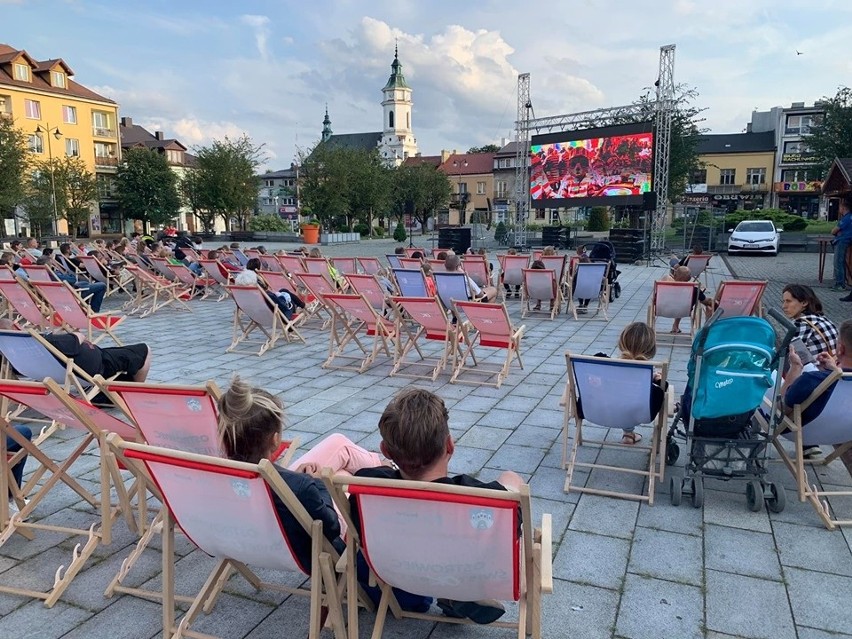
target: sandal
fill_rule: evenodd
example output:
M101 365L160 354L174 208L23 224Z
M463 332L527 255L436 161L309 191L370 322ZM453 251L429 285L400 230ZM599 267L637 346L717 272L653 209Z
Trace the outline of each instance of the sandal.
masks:
M621 443L625 445L634 445L642 440L641 434L634 432L627 432L623 434Z
M672 334L682 334L682 330L678 329L673 329L669 332Z

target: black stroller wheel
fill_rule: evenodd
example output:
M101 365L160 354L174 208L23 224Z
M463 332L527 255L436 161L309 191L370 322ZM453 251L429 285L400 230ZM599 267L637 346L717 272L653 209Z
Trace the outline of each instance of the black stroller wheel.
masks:
M672 505L676 507L681 504L683 493L683 482L679 477L672 476L670 479L670 500Z
M749 510L753 512L759 512L762 510L764 503L764 496L763 487L760 481L755 479L746 483L746 497Z
M670 466L675 464L679 458L680 452L680 448L678 444L670 439L666 445L666 452L665 463Z
M770 494L766 499L767 508L774 513L780 513L786 508L786 491L784 486L774 483L770 483L768 486Z
M691 503L694 508L701 508L704 503L704 492L703 479L700 477L694 477L692 484L692 492Z
M621 287L619 283L616 281L613 285L613 289L615 297L615 298L619 298L621 294Z

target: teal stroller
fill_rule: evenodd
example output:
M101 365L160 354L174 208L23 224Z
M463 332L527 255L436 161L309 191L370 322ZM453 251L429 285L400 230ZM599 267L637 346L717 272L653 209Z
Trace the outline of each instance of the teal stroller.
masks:
M688 368L688 383L666 441L666 464L674 464L680 453L679 439L684 440L688 452L683 479L672 475L670 482L672 505L680 505L684 494L690 495L693 507L700 508L704 502L704 478L746 480L747 507L754 512L762 510L764 502L772 512L781 512L787 502L783 486L766 480L766 460L771 434L754 427L752 420L755 411L760 410L765 398L769 398L774 406L780 390L785 355L795 330L785 317L773 309L770 314L786 328L786 334L779 345L774 328L767 320L755 317L722 317L719 310L695 336ZM770 428L777 427L777 411L770 411Z

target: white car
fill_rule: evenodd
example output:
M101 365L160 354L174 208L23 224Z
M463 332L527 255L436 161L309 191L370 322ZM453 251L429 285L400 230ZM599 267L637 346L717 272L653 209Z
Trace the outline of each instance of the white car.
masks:
M776 229L772 221L762 220L746 220L739 223L732 233L728 241L728 254L743 253L767 253L773 255L778 255L780 243L780 233L783 229Z

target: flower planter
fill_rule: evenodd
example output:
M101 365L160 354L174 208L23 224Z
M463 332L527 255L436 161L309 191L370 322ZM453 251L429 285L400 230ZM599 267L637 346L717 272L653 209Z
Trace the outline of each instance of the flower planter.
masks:
M320 229L319 225L304 224L301 228L304 243L309 244L318 244L319 242Z

